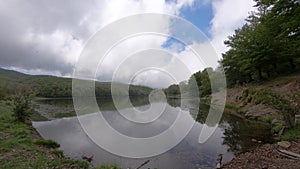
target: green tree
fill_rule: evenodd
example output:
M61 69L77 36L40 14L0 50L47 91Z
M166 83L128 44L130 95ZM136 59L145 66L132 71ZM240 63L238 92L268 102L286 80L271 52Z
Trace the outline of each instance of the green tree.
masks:
M231 85L247 83L254 81L259 81L287 73L293 72L297 70L300 62L300 38L299 34L300 26L300 3L296 0L254 0L257 2L256 7L258 8L257 12L254 12L246 19L247 23L241 28L236 30L234 35L230 36L224 43L231 49L224 54L223 53L223 58L220 62L224 69L227 76L228 84Z

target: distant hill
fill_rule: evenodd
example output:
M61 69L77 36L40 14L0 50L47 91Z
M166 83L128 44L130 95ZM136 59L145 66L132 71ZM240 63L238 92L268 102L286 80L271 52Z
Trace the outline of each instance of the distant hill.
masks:
M21 73L16 71L0 68L0 98L9 95L28 90L34 91L38 97L49 97L53 98L68 97L72 97L72 78L65 78L46 75L29 75ZM111 82L95 82L95 93L97 97L111 97ZM143 86L130 85L129 92L130 96L140 96L140 95L144 96L148 95L152 90L151 88ZM121 86L127 86L124 84L117 84ZM124 91L122 94L120 91L119 95L124 95Z

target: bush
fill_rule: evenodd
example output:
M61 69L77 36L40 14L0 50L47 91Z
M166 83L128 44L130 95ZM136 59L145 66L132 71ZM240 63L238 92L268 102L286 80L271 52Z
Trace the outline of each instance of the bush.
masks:
M14 116L16 121L25 122L30 116L32 112L31 97L29 94L26 94L22 95L17 95L13 98L14 102L13 115Z

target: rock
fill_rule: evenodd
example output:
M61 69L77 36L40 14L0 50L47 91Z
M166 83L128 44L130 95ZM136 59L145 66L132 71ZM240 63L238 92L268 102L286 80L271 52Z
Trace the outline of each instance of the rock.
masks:
M253 138L250 140L253 142L257 142L257 140Z
M258 141L259 144L263 143L261 142L263 141Z
M287 141L280 141L282 142L278 142L277 145L283 148L289 148L291 145L291 143Z

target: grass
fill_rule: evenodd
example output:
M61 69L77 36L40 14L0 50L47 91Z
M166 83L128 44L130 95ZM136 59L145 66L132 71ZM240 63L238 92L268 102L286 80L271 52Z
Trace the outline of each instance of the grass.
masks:
M270 89L262 89L258 90L250 88L248 88L244 90L242 95L239 99L244 102L244 106L245 105L249 103L258 104L263 104L271 107L279 111L283 115L286 125L289 127L293 126L293 118L296 112L296 109L292 106L291 105L289 101L277 93L273 91ZM266 119L262 119L267 121L273 120L272 117L267 117Z
M67 113L56 113L54 117L57 118L69 117L73 117L77 115L76 114L75 112L69 112Z
M225 108L228 109L233 110L237 110L238 109L236 105L232 103L226 103Z
M114 165L102 165L99 167L94 168L96 169L120 169L118 166Z
M13 107L11 103L0 100L0 168L26 169L29 168L64 168L83 169L87 169L91 167L89 163L85 161L68 159L69 158L64 157L62 150L58 149L60 145L54 141L50 140L43 140L37 133L33 127L23 123L15 121L12 111ZM102 165L97 169L120 169L115 165Z
M43 116L39 113L35 111L34 110L30 117L31 120L36 121L47 121L48 119L47 118Z
M259 117L261 118L258 120L269 123L271 124L272 122L275 118L275 117L270 115L266 115L266 116Z
M291 129L287 130L283 135L282 138L283 140L292 141L296 141L300 139L300 124L297 124L296 126Z
M8 105L4 102L0 100L0 164L1 168L12 168L16 169L35 168L89 168L89 164L87 162L69 159L62 156L62 151L57 148L58 144L53 141L47 140L41 140L33 127L20 122L15 121L12 115L12 106Z
M61 146L59 144L52 140L48 140L38 139L39 140L34 140L34 142L35 144L43 146L49 148L58 148Z

